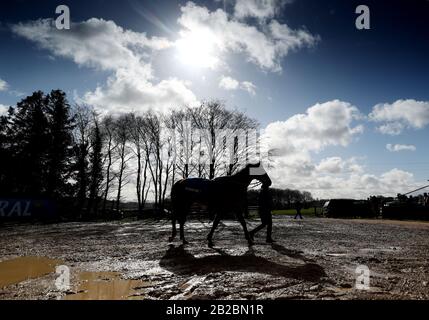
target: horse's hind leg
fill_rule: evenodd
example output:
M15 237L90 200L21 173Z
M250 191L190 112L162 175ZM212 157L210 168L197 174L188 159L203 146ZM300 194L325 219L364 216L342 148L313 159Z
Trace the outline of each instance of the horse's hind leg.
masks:
M211 249L213 246L212 238L214 233L214 232L218 225L220 221L220 215L218 214L216 214L214 219L212 227L210 233L209 233L207 238L208 242L208 245Z
M172 218L172 234L170 238L169 236L169 242L173 242L174 239L177 233L176 228L176 218L174 215Z
M187 242L184 235L184 223L185 223L184 219L179 221L180 227L180 239L182 240L183 244L188 244L188 240Z
M180 206L179 199L179 195L177 190L178 186L178 184L174 184L171 191L171 209L172 217L171 215L172 223L172 233L170 238L169 236L169 242L173 242L175 237L177 233L176 226L176 221L178 217L179 210L178 210Z

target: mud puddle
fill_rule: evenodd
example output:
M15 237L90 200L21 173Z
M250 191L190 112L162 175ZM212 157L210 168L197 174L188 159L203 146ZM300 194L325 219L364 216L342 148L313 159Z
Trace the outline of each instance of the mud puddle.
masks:
M116 272L81 272L78 277L79 286L76 293L67 295L63 298L66 300L114 300L137 299L144 299L145 297L143 291L141 290L151 285L149 284L151 283L140 280L132 280L122 279L120 273Z
M151 283L140 280L131 280L123 279L121 274L117 272L83 272L78 273L76 286L77 288L76 293L67 294L63 298L66 300L112 300L135 299L144 299L144 294L143 289L148 287ZM0 262L0 288L15 284L31 279L36 279L55 272L58 265L62 265L63 261L37 256L26 256Z
M26 280L38 278L53 272L55 272L56 266L63 263L59 260L50 259L45 257L31 256L26 256L24 257L20 257L13 259L0 262L0 288L13 284L15 284Z
M32 279L39 278L50 273L55 272L55 267L63 263L59 260L56 260L43 257L38 257L28 256L26 257L21 257L13 259L0 262L0 288L27 280Z

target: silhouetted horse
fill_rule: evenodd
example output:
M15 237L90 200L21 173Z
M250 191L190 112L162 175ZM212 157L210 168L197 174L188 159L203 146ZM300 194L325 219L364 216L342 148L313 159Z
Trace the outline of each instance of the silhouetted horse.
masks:
M214 221L210 232L207 237L209 247L213 246L212 238L215 230L222 217L229 212L234 212L244 231L245 237L248 241L250 245L253 244L248 232L244 218L244 214L247 204L247 189L252 180L258 180L264 185L271 186L271 180L259 162L258 164L248 164L242 169L236 173L230 176L219 177L212 180L197 178L189 178L178 181L173 185L171 193L172 209L172 235L169 239L170 243L176 237L176 219L180 225L180 238L185 245L187 242L184 236L184 225L191 206L195 202L207 205L209 213L214 214Z

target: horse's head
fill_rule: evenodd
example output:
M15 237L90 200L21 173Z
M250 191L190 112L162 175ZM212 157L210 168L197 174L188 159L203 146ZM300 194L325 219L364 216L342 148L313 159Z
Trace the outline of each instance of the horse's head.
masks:
M260 162L259 162L255 164L247 164L245 168L246 171L248 171L248 175L253 179L257 180L262 183L262 185L267 187L271 186L272 182L270 178Z

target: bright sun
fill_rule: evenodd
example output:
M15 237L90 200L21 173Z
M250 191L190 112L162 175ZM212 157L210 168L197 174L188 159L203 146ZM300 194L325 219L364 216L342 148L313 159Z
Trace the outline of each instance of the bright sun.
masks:
M213 68L220 62L216 54L216 38L210 30L200 29L184 32L182 32L179 40L177 40L176 44L178 52L178 56L181 62L194 67L201 68Z

